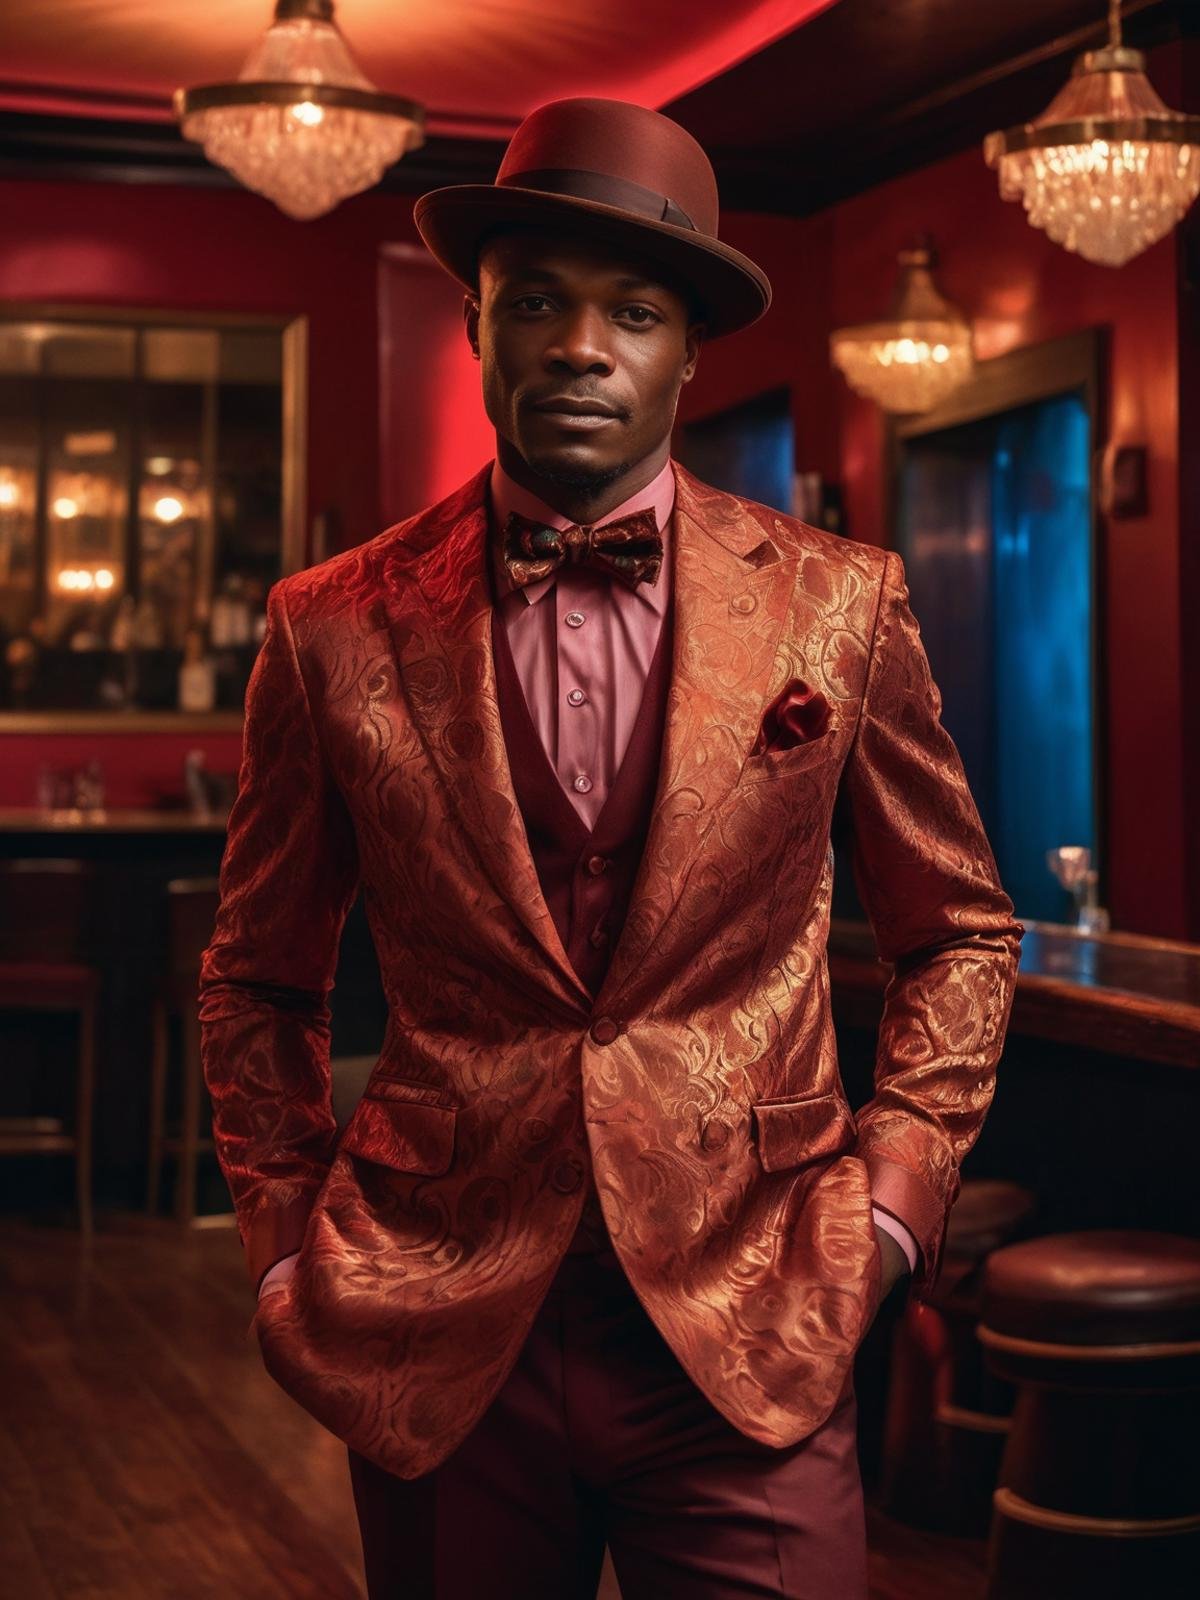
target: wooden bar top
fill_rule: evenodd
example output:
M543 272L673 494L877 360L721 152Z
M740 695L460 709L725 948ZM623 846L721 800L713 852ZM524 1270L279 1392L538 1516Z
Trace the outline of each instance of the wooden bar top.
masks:
M1011 1032L1164 1064L1200 1067L1200 946L1122 933L1088 935L1066 926L1027 920L1010 1028ZM873 1010L875 1017L891 968L877 958L870 928L864 923L834 920L829 937L829 967L834 994L850 1002L853 1022L865 1022Z
M90 811L68 808L47 810L34 807L0 807L0 834L50 833L55 834L130 833L154 833L207 834L224 832L228 813L196 814L185 808L106 808Z

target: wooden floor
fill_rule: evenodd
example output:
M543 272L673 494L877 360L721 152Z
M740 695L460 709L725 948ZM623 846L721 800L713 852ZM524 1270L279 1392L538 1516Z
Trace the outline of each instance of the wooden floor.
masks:
M101 1215L90 1252L68 1228L39 1220L0 1218L0 1600L355 1600L365 1594L344 1446L290 1400L263 1371L249 1326L254 1303L233 1229L180 1230L167 1220ZM982 1583L981 1546L913 1532L871 1513L871 1600L979 1600ZM598 1600L619 1600L610 1574Z

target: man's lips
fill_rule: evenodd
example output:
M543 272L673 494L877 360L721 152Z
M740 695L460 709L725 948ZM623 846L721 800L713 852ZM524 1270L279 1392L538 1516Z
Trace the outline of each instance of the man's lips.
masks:
M616 409L602 402L563 396L553 398L534 404L532 408L536 411L566 417L596 420L611 420L617 417Z

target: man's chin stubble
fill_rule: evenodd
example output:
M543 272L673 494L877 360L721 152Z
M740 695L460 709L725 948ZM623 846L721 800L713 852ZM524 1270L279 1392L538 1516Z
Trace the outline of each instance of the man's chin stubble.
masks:
M629 472L638 463L622 461L606 469L589 468L583 465L557 461L552 458L526 457L526 465L540 478L559 487L568 489L584 500L596 498Z

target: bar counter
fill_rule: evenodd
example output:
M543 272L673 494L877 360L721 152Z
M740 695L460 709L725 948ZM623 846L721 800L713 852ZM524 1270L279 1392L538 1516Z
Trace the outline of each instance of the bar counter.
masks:
M183 808L107 808L85 811L72 808L44 809L29 807L0 807L0 835L29 834L69 835L114 833L151 834L222 834L225 830L228 813L218 812L199 814Z
M1036 1197L1035 1232L1050 1233L1101 1228L1140 1229L1190 1235L1200 1231L1200 1187L1195 1181L1200 1082L1200 1068L1200 946L1121 933L1084 936L1069 927L1027 920L1012 1015L996 1080L995 1098L977 1143L965 1157L962 1177L1019 1181ZM830 930L829 963L840 1069L852 1107L871 1098L880 1011L891 967L876 958L871 933L863 922L835 921Z
M1200 946L1122 933L1087 935L1062 925L1028 921L1021 949L1020 967L1009 1031L1010 1039L1023 1036L1166 1065L1200 1068ZM834 920L829 938L829 965L832 988L845 1021L860 1027L876 1023L890 968L876 958L872 936L866 924Z

